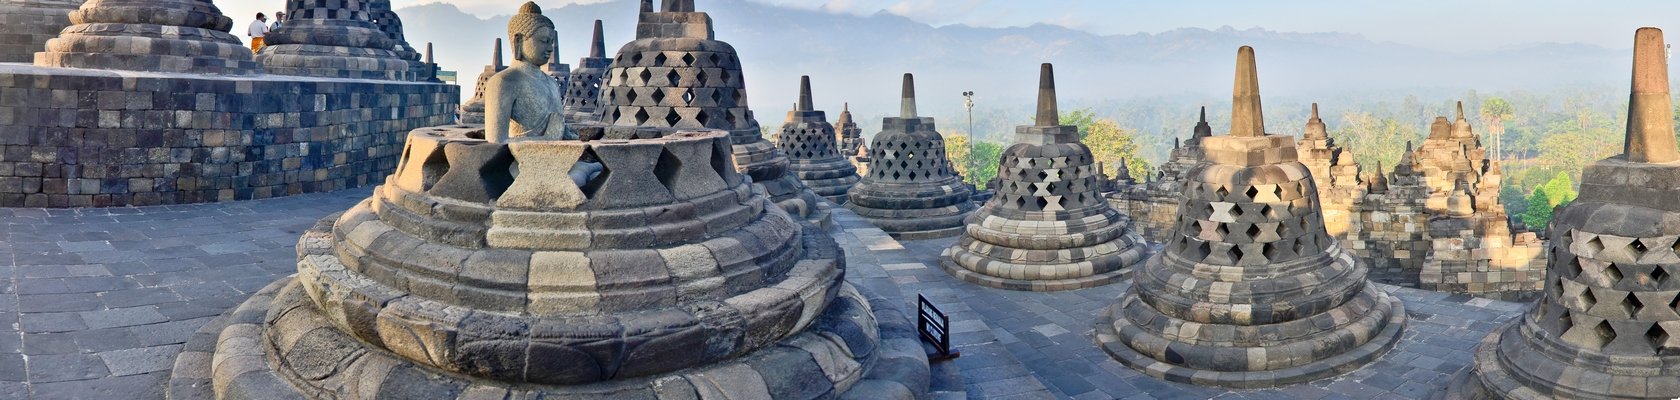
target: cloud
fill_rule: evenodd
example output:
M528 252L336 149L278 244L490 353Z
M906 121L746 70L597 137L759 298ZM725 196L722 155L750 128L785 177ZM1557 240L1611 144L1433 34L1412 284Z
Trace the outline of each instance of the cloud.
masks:
M981 6L984 1L980 0L901 0L887 7L884 10L893 14L934 24L946 24L960 20Z

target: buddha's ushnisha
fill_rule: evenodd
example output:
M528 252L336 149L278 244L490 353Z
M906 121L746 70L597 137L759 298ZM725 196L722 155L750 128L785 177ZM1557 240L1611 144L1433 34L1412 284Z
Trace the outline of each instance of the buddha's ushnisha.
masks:
M509 22L508 35L514 55L514 61L510 67L496 74L487 82L486 99L486 140L500 144L511 138L535 136L562 138L565 133L561 92L555 80L543 71L542 67L553 57L557 35L554 24L534 2L526 2Z

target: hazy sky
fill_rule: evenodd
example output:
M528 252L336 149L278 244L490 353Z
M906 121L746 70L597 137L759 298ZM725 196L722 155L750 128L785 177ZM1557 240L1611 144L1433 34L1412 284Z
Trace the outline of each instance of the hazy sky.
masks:
M1627 32L1644 25L1679 29L1680 0L1177 0L751 0L802 8L867 15L883 11L935 25L961 24L994 27L1048 23L1104 34L1155 33L1182 27L1258 27L1287 32L1340 32L1361 34L1373 40L1450 51L1473 51L1540 42L1585 43L1615 48L1630 48ZM444 1L481 17L510 13L526 0L391 0L395 8ZM241 32L257 11L269 13L283 8L283 0L222 0L215 3L237 22L235 32ZM546 7L575 3L594 3L606 0L537 0ZM696 0L703 9L708 0Z

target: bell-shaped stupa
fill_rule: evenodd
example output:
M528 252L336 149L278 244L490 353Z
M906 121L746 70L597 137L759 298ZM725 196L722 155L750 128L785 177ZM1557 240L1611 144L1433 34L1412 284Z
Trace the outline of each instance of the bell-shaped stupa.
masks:
M882 130L869 146L869 166L861 181L848 192L849 201L844 205L893 237L912 240L948 237L962 233L965 217L977 207L970 199L972 192L956 173L947 159L943 137L936 131L934 118L917 116L913 75L906 73L903 79L900 117L884 117Z
M838 135L838 141L841 154L850 158L858 154L858 149L863 145L862 130L855 122L852 114L849 108L849 103L844 103L842 111L834 124L836 130Z
M34 54L34 64L39 66L133 71L241 75L261 73L261 68L252 59L251 51L229 32L233 22L208 0L90 0L69 14L71 25L63 29L57 37L47 41L45 51Z
M340 78L407 80L410 73L409 63L397 52L406 48L406 42L400 48L397 41L373 22L369 13L376 10L373 3L386 0L341 0L327 1L305 0L288 0L287 5L287 19L280 29L270 32L265 38L267 44L255 58L269 73L287 75Z
M1018 126L1015 143L1003 151L996 186L997 194L969 218L966 234L944 252L942 266L952 275L976 284L1012 290L1051 291L1084 288L1109 284L1124 278L1132 266L1147 257L1147 246L1142 237L1130 228L1131 219L1112 208L1101 192L1103 181L1090 149L1080 142L1077 126L1059 124L1052 65L1043 63L1039 86L1036 126Z
M389 0L370 0L369 7L369 17L374 24L392 40L392 49L399 58L407 62L409 69L404 75L403 80L431 82L435 78L430 69L433 65L429 56L431 50L429 44L426 50L427 61L422 62L422 53L411 45L406 39L406 35L401 18L394 10Z
M497 38L494 43L492 63L485 66L481 74L477 77L473 96L466 102L461 105L460 114L461 122L465 124L485 124L485 111L486 101L484 91L487 85L488 80L497 73L507 68L503 61L503 42L501 38Z
M595 119L606 126L601 136L608 138L642 137L683 129L718 129L730 132L736 169L752 177L754 187L768 194L775 203L802 219L824 226L830 222L829 210L820 206L820 198L788 171L790 160L763 137L760 127L748 105L741 61L732 45L715 39L712 20L708 14L696 11L692 0L671 0L663 3L659 11L640 13L637 31L637 39L623 46L607 72Z
M513 136L504 141L487 141L482 127L452 125L411 131L394 174L367 199L345 212L322 219L298 240L298 275L277 281L201 332L189 353L176 369L208 375L209 384L172 388L171 398L612 399L914 399L927 392L927 359L904 318L890 300L873 302L845 279L844 252L828 234L789 215L756 190L731 164L731 134L720 130L672 130L657 137L579 141L550 136ZM488 89L493 102L537 96L553 87L532 57L519 57ZM510 23L518 42L553 28L534 3L526 3ZM550 100L541 113L491 111L491 118L543 118L561 113L562 103ZM596 164L601 172L577 183L571 172L582 162Z
M795 110L789 111L786 122L782 127L777 146L790 160L790 171L816 194L836 204L843 204L846 200L847 191L860 180L856 169L839 150L834 126L827 122L825 113L814 108L809 76L803 76L801 80L799 99Z
M606 57L603 35L603 25L601 20L595 20L588 56L580 58L565 87L566 92L564 98L567 124L592 120L600 101L601 87L605 76L614 59Z
M1676 144L1663 33L1658 28L1641 28L1635 35L1632 87L1624 153L1585 167L1579 197L1556 213L1550 227L1552 239L1543 295L1527 313L1487 336L1476 350L1474 363L1447 391L1447 398L1543 399L1564 398L1597 399L1680 399L1680 242L1680 148Z
M1351 371L1381 356L1397 342L1407 321L1402 302L1367 281L1367 269L1327 234L1320 215L1315 179L1297 157L1294 137L1265 133L1253 50L1245 46L1239 49L1230 135L1205 137L1201 141L1207 162L1194 168L1183 188L1177 229L1164 249L1133 274L1134 284L1097 324L1097 342L1121 363L1152 376L1177 382L1240 388L1261 388L1303 382Z

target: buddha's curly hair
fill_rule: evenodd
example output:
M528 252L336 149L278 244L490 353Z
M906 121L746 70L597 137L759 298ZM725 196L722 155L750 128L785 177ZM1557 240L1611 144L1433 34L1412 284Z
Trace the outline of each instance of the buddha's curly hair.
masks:
M511 41L516 34L525 34L528 39L540 29L545 28L552 30L555 26L552 20L542 14L542 11L538 5L529 1L520 7L519 11L510 20L508 28L508 37Z

